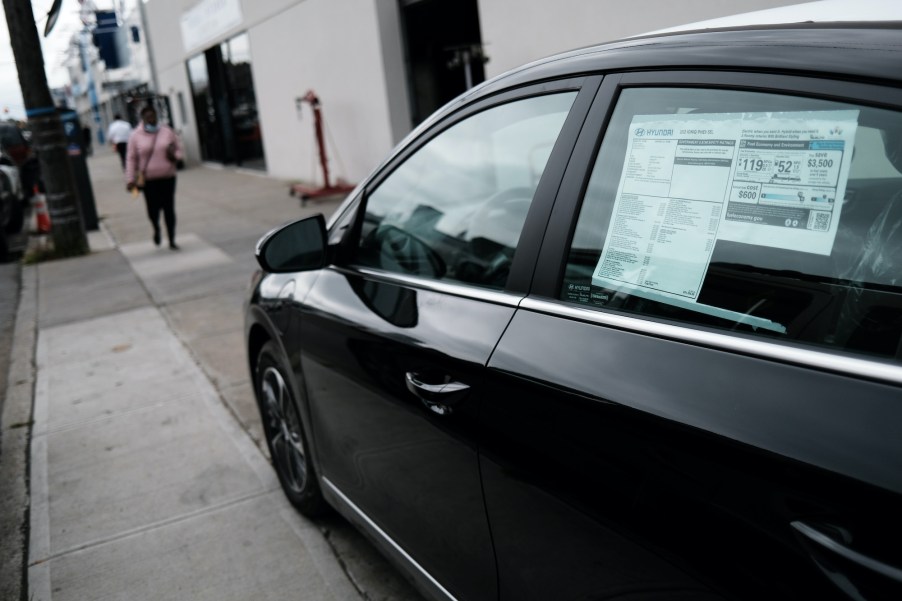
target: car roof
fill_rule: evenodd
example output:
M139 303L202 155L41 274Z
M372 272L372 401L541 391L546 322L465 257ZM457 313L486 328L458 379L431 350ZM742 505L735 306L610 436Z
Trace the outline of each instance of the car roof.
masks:
M0 144L7 146L11 145L24 144L25 141L20 128L16 123L10 122L0 122Z
M843 22L879 22L902 21L902 4L896 0L819 0L812 2L807 2L743 13L661 29L644 35L683 31L692 31L756 25Z
M902 84L902 21L876 22L808 23L754 25L732 28L657 34L617 41L579 49L545 58L501 75L487 83L486 90L546 79L607 71L662 69L725 69L748 70L775 73L828 75L836 78L879 80Z
M467 91L437 111L413 130L399 143L401 147L465 104L509 89L550 80L624 71L682 70L741 71L803 75L885 83L902 88L902 18L895 20L881 20L844 22L768 23L756 25L651 34L582 48L551 56L522 66L497 76ZM855 0L866 5L880 0Z

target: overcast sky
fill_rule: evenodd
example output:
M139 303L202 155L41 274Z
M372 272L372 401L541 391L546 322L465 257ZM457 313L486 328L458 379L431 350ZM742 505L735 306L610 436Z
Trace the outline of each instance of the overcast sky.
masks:
M78 0L63 0L59 19L48 37L43 38L43 32L46 22L46 16L54 0L31 0L39 36L41 36L45 69L50 87L59 87L69 83L68 73L61 65L73 34L82 28L79 12L81 7ZM0 10L0 78L0 119L12 118L25 119L25 111L20 89L16 67L9 41L9 34L5 19L4 13ZM121 3L110 0L94 0L94 4L101 9L110 9Z

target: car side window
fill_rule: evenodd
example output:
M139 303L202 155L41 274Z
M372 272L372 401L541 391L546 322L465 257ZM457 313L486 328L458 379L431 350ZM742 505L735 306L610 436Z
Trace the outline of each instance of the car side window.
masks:
M559 298L581 305L878 356L897 357L902 337L902 118L894 111L792 96L711 89L635 88L622 91L591 173L570 247Z
M547 161L577 92L565 92L528 98L493 107L469 117L437 135L406 160L368 196L356 261L360 265L404 274L457 281L492 288L503 288L527 213Z

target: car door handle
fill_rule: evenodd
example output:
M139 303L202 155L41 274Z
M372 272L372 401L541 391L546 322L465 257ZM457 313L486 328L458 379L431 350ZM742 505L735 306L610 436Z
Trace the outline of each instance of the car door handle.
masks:
M407 372L405 376L406 384L409 391L420 399L430 410L438 415L447 415L451 413L453 406L457 404L469 394L469 385L458 381L454 381L446 376L446 381L436 384L432 384L422 381L420 375L414 372Z
M814 545L813 550L828 551L834 556L838 556L850 563L871 573L892 580L898 585L902 585L902 570L867 556L848 547L839 541L818 529L811 526L802 521L797 520L790 523L793 529L807 541ZM842 583L838 583L843 588Z

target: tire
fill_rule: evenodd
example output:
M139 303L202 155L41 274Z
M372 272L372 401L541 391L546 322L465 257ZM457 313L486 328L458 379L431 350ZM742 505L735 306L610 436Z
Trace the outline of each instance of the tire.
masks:
M5 228L5 232L9 234L17 234L21 232L24 224L24 202L17 199L11 199L11 213L10 218Z
M14 224L17 201L12 192L12 186L8 175L0 169L0 229L6 233L10 233L10 226Z
M255 389L265 436L273 464L284 492L290 502L303 514L309 517L321 515L327 507L322 495L309 451L300 410L289 385L276 345L270 341L263 345L258 357L255 379Z
M4 228L0 228L0 263L5 263L11 261L13 257L13 255L10 251L9 243L7 234L5 232Z

